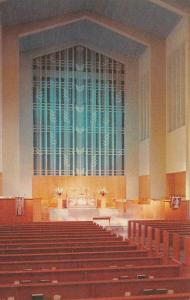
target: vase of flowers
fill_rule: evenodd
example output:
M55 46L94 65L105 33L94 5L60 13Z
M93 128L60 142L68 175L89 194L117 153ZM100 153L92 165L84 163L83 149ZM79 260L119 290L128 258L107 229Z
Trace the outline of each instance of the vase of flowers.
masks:
M103 187L99 190L99 194L101 195L101 208L106 208L106 196L108 193L107 189L104 187Z
M55 189L55 193L57 202L57 208L62 208L63 205L62 204L63 198L64 188L59 186Z

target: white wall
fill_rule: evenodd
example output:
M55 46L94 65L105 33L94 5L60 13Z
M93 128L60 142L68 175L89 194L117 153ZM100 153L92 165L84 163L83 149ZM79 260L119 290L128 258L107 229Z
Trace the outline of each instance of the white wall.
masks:
M147 139L139 143L139 176L148 175L150 174L150 143L149 139Z
M176 50L181 44L183 41L187 41L188 37L188 20L187 18L183 18L174 29L167 38L166 43L166 52L167 56L172 52Z
M32 197L32 187L33 165L33 111L32 88L32 59L30 56L21 54L20 57L20 193L24 196L30 198Z
M169 132L168 133L166 129L166 173L186 171L186 136L187 138L186 131L186 125L181 127L174 130ZM168 37L166 43L166 62L168 63L170 57L176 50L180 49L181 45L185 43L185 52L186 48L188 39L188 20L184 17ZM168 123L169 108L167 104L167 113L166 122ZM187 65L187 62L184 64ZM180 98L180 94L178 97ZM166 83L169 84L169 82ZM179 90L180 92L180 87ZM168 102L168 97L167 100Z
M126 66L126 107L126 141L126 176L127 188L126 190L127 194L126 196L129 200L138 198L138 167L139 169L138 162L139 157L138 154L138 145L139 141L138 136L139 127L138 120L138 61L136 59L128 59Z
M3 74L2 78L3 86L3 192L4 196L14 196L20 194L20 142L19 113L19 48L16 29L12 27L10 31L9 28L3 28L3 41L2 45L3 51Z
M148 129L148 134L149 136L149 118L150 110L149 112L150 99L150 95L149 84L147 84L146 87L146 91L142 91L140 87L139 88L139 110L143 110L144 118L145 119L146 119L147 124L144 124L144 122L141 122L141 119L142 111L139 111L139 176L145 175L149 175L150 173L150 151L149 147L150 147L149 139L148 137L144 140L141 140L140 138L142 130L142 126L146 126L146 132ZM150 51L148 48L141 56L139 59L139 86L141 79L145 76L143 75L147 74L146 78L149 79L150 71ZM148 102L145 108L144 109L142 108L142 104L140 102L142 98L142 94L141 96L140 93L144 93L149 96L148 97L147 102Z
M165 142L166 112L165 106L166 98L166 44L164 40L157 40L151 47L151 64L151 73L150 88L151 94L150 99L150 197L153 199L159 199L165 197L166 189L165 182L166 184L165 175L165 153L166 149Z
M2 172L2 167L3 169L2 162L2 28L0 23L0 172Z
M177 129L171 132L167 135L166 148L166 173L174 173L184 171L186 170L186 130L185 126L182 127Z

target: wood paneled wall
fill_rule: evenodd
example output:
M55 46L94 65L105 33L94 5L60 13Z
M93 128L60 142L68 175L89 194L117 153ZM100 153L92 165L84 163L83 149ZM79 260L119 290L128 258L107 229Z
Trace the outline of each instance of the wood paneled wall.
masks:
M9 199L3 198L5 199L0 199L0 224L20 223L22 223L33 222L33 199L27 199L25 200L24 209L24 215L20 216L16 216L16 203L15 199Z
M165 202L165 213L164 215L165 219L175 220L176 219L183 220L189 218L189 201L182 201L179 209L175 209L170 207L170 202L166 201Z
M127 201L126 215L127 219L165 219L176 220L174 219L183 220L189 218L189 201L182 201L181 205L179 209L174 209L170 207L170 205L169 201L161 200L160 201L156 200L152 200L147 204L139 204L134 201Z
M146 199L150 198L150 175L142 175L144 176L139 176L139 199Z
M166 197L168 198L173 195L176 196L186 197L186 172L179 172L177 173L170 173L166 174Z
M124 176L33 176L32 188L33 198L40 198L49 202L50 206L52 202L55 198L55 189L58 187L63 187L64 191L64 197L72 197L77 196L81 194L88 195L97 199L102 198L98 193L101 187L105 187L108 192L106 196L108 206L113 206L113 199L122 199L126 197L126 193L125 188L126 184Z
M189 218L189 201L183 201L179 209L174 209L170 207L170 203L164 200L160 201L151 201L147 204L138 204L138 201L128 200L126 204L125 215L126 219L168 219L172 220L177 219L181 220ZM49 221L49 211L48 207L43 205L42 201L39 199L29 199L25 200L25 210L23 216L16 216L16 206L15 199L0 199L0 224L19 223L25 223L35 221ZM119 212L122 214L122 211Z
M3 173L0 173L0 196L4 195L3 194Z

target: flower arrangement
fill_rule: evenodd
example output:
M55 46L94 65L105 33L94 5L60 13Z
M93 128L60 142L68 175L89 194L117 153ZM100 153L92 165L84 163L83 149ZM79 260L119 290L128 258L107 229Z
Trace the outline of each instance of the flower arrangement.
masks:
M106 188L104 187L103 187L99 190L99 194L102 196L106 196L104 195L108 194L108 192Z
M60 197L61 196L63 195L64 189L65 188L61 187L58 186L55 190L55 194Z

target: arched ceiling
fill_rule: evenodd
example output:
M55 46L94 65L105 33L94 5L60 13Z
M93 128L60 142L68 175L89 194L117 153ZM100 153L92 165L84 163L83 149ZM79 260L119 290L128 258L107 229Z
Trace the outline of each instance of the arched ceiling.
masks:
M119 53L123 56L137 56L144 52L145 47L143 45L112 31L92 22L87 20L82 20L77 22L69 24L64 26L41 32L24 37L20 39L20 47L21 51L30 51L36 49L55 47L71 41L79 41L83 42L87 45L91 45L95 44L97 49L102 50L107 53Z
M133 28L142 32L147 33L159 38L166 38L168 35L181 19L181 15L157 3L170 0L4 0L0 5L1 19L3 26L21 24L33 22L58 16L65 16L71 13L83 13L87 12L108 18L111 20L128 27ZM25 36L20 39L20 47L21 51L27 51L48 47L56 46L73 41L83 42L87 45L90 44L96 44L96 49L101 49L107 53L115 52L119 53L123 56L138 56L144 51L145 46L130 37L124 36L111 28L107 28L93 21L81 19L76 22L59 27L45 30ZM179 0L185 2L189 0ZM171 0L175 2L177 0Z
M151 33L160 37L166 37L177 23L180 18L180 16L148 0L6 0L1 5L2 22L7 25L23 23L61 15L73 12L86 11L98 13L129 26L133 26L140 29Z
M168 3L172 4L173 3L183 5L184 8L190 6L190 0L168 0Z

